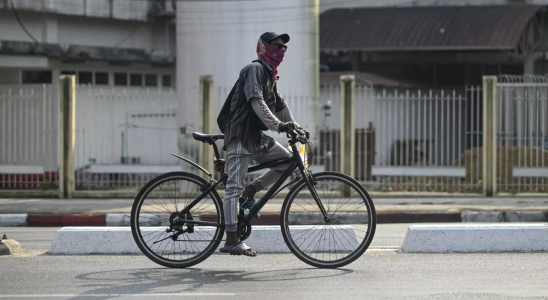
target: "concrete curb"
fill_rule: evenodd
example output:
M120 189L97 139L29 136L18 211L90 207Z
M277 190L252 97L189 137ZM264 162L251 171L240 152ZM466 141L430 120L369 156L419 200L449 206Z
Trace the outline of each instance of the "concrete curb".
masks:
M49 252L53 254L140 254L142 253L135 243L130 227L64 227L56 232L52 245ZM259 226L253 228L252 234L246 242L253 246L253 249L261 253L288 253L290 252L285 243L279 226ZM294 236L302 236L302 241L316 244L315 239L320 240L319 232L322 230L316 226L292 226ZM331 249L347 247L351 249L355 248L358 244L358 240L350 238L351 236L356 237L353 227L347 226L341 226L335 230L341 231L348 238L331 245ZM213 228L196 228L199 235L199 230L208 235L212 235L216 230ZM150 227L145 230L153 232L157 231L166 234L163 227ZM201 251L199 243L188 249L179 249L180 252L197 250ZM329 242L317 243L325 247L325 252L330 247ZM300 232L309 233L306 237ZM159 239L164 238L160 234ZM317 249L322 252L324 249ZM299 243L299 239L295 241Z
M467 211L462 213L462 222L487 222L491 223L496 222L548 222L548 211L483 211L479 212L477 211L473 212Z
M27 224L27 219L28 215L26 214L0 214L0 227L7 227L22 226L26 226Z
M548 224L455 224L453 225L413 225L409 227L402 246L402 251L409 253L477 253L492 252L496 253L503 252L548 252Z
M389 212L383 211L377 213L377 221L379 224L390 223L423 223L454 222L458 223L463 222L548 222L548 211L474 211L452 212L407 212L395 211ZM21 226L37 226L41 227L54 226L130 226L130 213L113 213L105 214L0 214L0 227ZM261 218L252 220L252 225L279 225L280 217L278 214L261 214ZM290 220L292 225L310 225L310 214L294 214L294 219ZM350 219L354 216L349 213L346 217Z

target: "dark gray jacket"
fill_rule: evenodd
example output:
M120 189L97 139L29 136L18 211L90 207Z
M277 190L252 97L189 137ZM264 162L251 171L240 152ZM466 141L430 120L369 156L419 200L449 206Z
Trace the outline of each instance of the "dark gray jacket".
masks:
M285 100L276 92L276 82L273 78L271 67L265 61L257 60L246 66L241 70L238 82L233 96L231 100L230 111L231 118L225 130L225 146L229 144L232 140L236 138L242 141L244 147L249 151L253 153L261 153L274 144L273 138L263 133L263 130L269 130L261 121L251 107L250 100L256 98L263 99L271 111L275 113L280 112L286 108Z

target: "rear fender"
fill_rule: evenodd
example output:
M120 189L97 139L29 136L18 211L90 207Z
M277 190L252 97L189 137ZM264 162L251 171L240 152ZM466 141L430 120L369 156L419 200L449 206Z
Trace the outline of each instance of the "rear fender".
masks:
M212 177L212 174L196 163L188 159L176 154L171 153L171 155L172 155L194 166L206 174L210 177Z

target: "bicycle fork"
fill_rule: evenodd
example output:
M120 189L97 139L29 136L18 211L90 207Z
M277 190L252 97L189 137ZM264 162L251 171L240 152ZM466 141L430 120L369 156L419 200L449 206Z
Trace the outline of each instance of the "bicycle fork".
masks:
M322 203L319 196L316 191L315 186L314 188L315 182L314 183L310 180L313 180L312 176L309 176L304 169L299 167L301 170L302 175L308 188L311 193L313 198L320 209L320 210L324 217L324 219L326 223L330 223L332 221L330 216L329 216Z

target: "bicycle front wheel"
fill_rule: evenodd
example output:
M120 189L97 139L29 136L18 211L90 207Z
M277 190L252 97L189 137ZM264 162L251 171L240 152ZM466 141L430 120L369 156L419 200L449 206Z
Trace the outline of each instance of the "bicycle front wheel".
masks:
M190 204L200 195L207 181L196 175L183 172L174 172L161 175L153 179L140 191L133 204L131 216L131 227L134 240L142 252L151 260L166 267L177 268L189 267L201 262L214 252L221 241L224 233L224 218L222 208L222 202L217 192L213 189L202 199L190 208ZM197 225L192 221L200 221L202 225Z
M289 249L302 261L310 265L321 268L335 268L347 265L361 256L369 246L374 236L376 225L376 214L373 201L363 186L354 179L344 174L333 172L323 172L312 175L316 182L314 186L330 220L326 221L319 207L313 198L304 180L299 181L291 190L285 200L282 208L281 219L282 234Z

